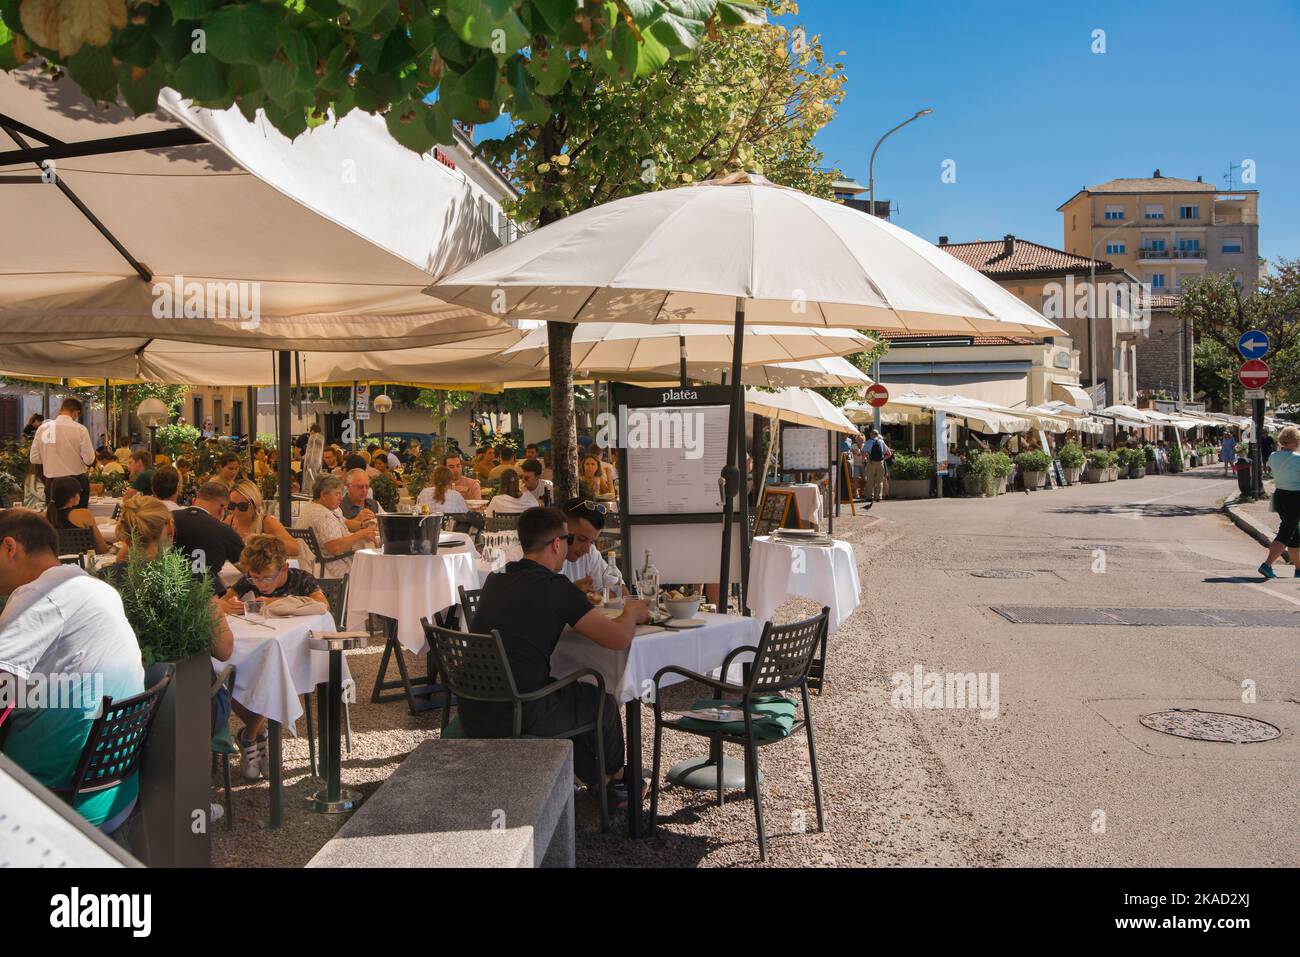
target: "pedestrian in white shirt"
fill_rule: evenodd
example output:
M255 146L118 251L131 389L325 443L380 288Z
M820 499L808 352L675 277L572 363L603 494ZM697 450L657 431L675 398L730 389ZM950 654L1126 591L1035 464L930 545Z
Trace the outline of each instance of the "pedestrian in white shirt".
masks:
M62 402L59 415L53 419L44 421L34 435L29 455L29 461L42 466L47 488L52 480L64 476L72 476L78 478L82 491L78 507L87 507L89 503L88 468L95 464L95 451L89 432L79 421L82 411L82 402L72 396Z
M501 493L493 497L487 506L486 515L491 516L518 514L538 506L538 502L533 494L522 489L518 472L512 469L501 473L500 478Z

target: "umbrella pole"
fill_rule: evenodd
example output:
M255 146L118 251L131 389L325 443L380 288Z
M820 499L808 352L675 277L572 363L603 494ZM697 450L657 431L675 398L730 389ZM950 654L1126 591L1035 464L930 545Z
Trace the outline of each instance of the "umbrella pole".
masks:
M246 393L246 438L248 457L248 470L250 481L254 476L254 443L256 439L256 426L257 412L256 397L257 391L255 386L248 386Z
M688 384L687 371L686 342L685 335L679 335L679 373L680 385L685 388Z
M276 403L277 417L277 448L280 452L277 471L279 508L281 523L287 528L292 526L291 460L286 458L284 454L291 433L290 406L291 352L282 350L277 352L278 374Z
M723 533L719 582L719 611L725 613L728 608L733 524L735 520L734 504L738 499L741 509L742 535L742 578L748 562L746 552L747 538L743 524L747 519L747 500L737 494L739 487L739 470L738 450L743 442L742 422L744 404L741 372L743 357L744 301L737 297L733 343L731 414L729 420L727 445L728 463L722 471L720 484L723 490ZM742 593L741 610L744 610L743 593L744 585L742 580Z

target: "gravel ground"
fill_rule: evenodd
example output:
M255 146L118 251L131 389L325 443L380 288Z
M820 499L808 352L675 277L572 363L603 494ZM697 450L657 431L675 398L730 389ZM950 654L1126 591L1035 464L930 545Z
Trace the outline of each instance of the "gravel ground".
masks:
M880 723L899 713L879 706L886 701L881 679L869 680L879 647L869 604L862 605L831 639L832 657L824 695L811 698L827 825L826 833L818 833L804 738L767 746L760 752L769 866L819 866L921 862L924 836L953 814L924 799L937 785L924 770L895 758L916 743L881 735ZM753 805L736 791L720 809L713 802L713 793L670 788L660 792L660 829L652 839L626 840L620 816L614 834L600 834L597 799L584 791L576 797L578 866L758 866ZM236 759L232 761L235 830L219 825L213 830L213 863L217 866L303 866L343 823L345 816L324 816L306 810L306 799L320 785L307 775L307 741L286 735L284 742L284 826L275 832L266 828L269 796L268 782L243 783ZM371 704L368 700L382 650L381 646L348 653L348 663L362 699L351 710L353 752L343 758L342 783L367 795L373 792L420 742L438 736L439 711L412 716L402 703ZM865 591L870 589L870 556L882 540L873 518L861 515L837 520L837 536L854 543ZM703 739L666 733L663 766L702 752ZM684 707L705 691L693 683L676 686L665 693L665 707ZM817 613L814 603L797 598L779 608L774 620L789 621ZM650 766L653 720L648 706L643 714L643 764ZM214 776L213 800L220 802L219 774ZM408 662L417 673L423 667L408 655ZM949 819L944 830L951 835L956 830Z

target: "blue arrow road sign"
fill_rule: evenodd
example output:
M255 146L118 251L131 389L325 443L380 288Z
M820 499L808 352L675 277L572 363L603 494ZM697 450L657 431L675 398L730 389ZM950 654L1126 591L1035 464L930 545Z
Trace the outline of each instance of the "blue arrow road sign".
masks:
M1258 330L1251 330L1242 334L1238 343L1239 352L1245 359L1259 359L1268 354L1270 347L1270 341L1266 334Z

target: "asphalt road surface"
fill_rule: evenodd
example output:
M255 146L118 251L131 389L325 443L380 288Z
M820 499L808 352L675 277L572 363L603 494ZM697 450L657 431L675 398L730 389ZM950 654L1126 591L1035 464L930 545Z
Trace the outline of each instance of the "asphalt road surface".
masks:
M977 500L885 501L871 510L871 526L845 529L858 550L866 600L847 627L867 639L838 692L857 699L870 717L862 726L868 766L860 798L871 814L861 833L871 863L1048 865L1269 866L1300 864L1300 584L1283 565L1280 580L1264 583L1256 571L1264 550L1220 513L1218 503L1237 488L1215 468L1187 473ZM1279 739L1249 744L1200 742L1163 734L1140 725L1141 716L1175 707L1256 717L1282 729ZM919 664L924 672L985 674L986 705L997 676L997 717L981 717L977 708L905 708L894 675L911 676ZM1068 609L1122 608L1148 624L1017 624L992 610L994 606L1045 606ZM1264 612L1262 623L1214 625L1196 609Z

